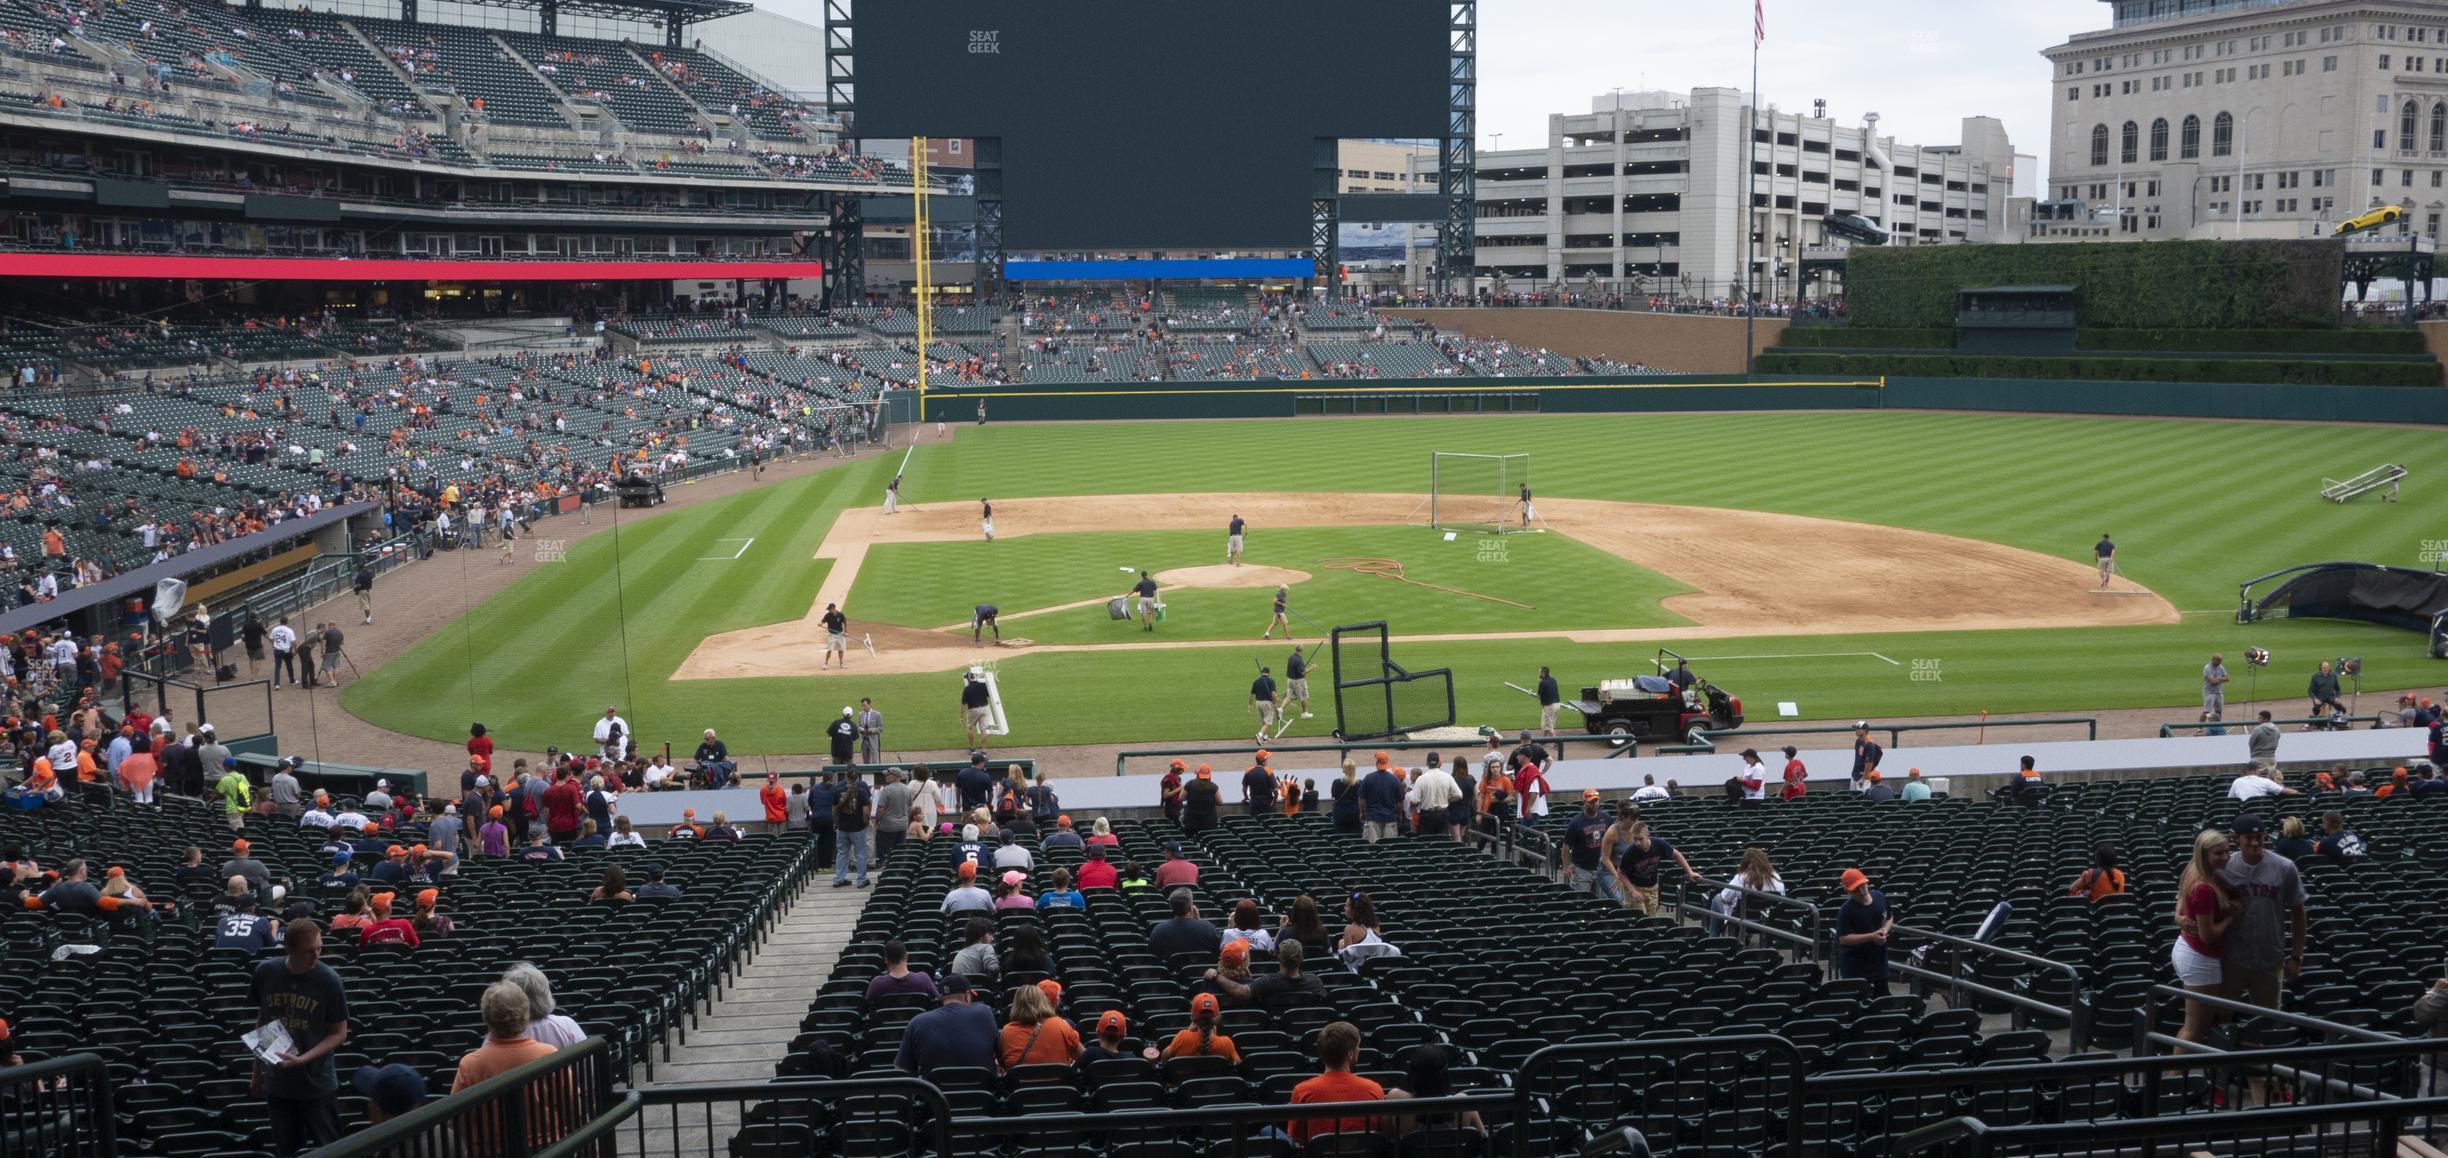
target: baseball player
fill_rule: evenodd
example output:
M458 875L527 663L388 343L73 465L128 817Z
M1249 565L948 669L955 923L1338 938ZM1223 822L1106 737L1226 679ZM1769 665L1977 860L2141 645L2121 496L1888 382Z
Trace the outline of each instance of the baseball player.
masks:
M1228 527L1227 562L1233 566L1240 566L1243 548L1243 534L1245 522L1236 512L1231 518Z
M828 603L821 619L826 632L825 654L820 662L820 670L827 670L836 656L840 656L840 666L845 671L847 667L847 617L834 603Z
M1143 625L1143 631L1153 632L1156 619L1157 599L1157 584L1143 569L1130 593L1136 596L1136 612Z
M1292 636L1287 619L1288 601L1288 589L1283 585L1279 584L1274 593L1272 619L1266 630L1262 634L1262 640L1271 639L1272 631L1276 626L1284 627L1288 641Z
M989 500L981 498L981 511L982 527L985 541L989 542L993 541L994 535L993 509Z
M1277 686L1271 675L1270 669L1262 665L1259 674L1250 687L1248 701L1257 714L1260 724L1255 738L1263 743L1267 738L1267 730L1275 722L1279 705Z
M897 474L888 485L883 507L884 513L888 515L897 513L898 495L901 483L901 476Z
M1522 527L1528 529L1534 514L1534 509L1531 489L1525 481L1519 488L1518 508Z
M2108 588L2114 571L2114 559L2116 548L2108 533L2104 533L2094 548L2099 578L2099 587L2102 591Z

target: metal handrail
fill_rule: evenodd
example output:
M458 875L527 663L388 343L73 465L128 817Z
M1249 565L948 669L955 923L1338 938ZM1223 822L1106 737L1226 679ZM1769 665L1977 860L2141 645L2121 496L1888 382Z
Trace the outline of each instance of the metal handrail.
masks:
M8 1106L0 1112L0 1150L13 1141L39 1139L46 1143L33 1152L75 1158L114 1158L119 1152L118 1120L113 1108L113 1084L106 1071L105 1058L89 1051L0 1068L0 1090L8 1094Z
M1677 880L1674 906L1678 912L1700 913L1706 919L1735 925L1801 947L1805 960L1824 969L1826 945L1820 908L1816 905L1787 895L1752 889L1735 883L1702 876L1692 876ZM1804 931L1799 932L1750 918L1719 913L1711 904L1693 905L1686 900L1685 891L1696 886L1714 895L1730 888L1749 898L1800 911Z
M1784 1083L1782 1123L1784 1154L1802 1154L1805 1116L1805 1082L1801 1078L1807 1068L1798 1045L1776 1034L1755 1033L1652 1039L1568 1043L1541 1047L1523 1060L1514 1077L1513 1092L1520 1117L1516 1124L1525 1123L1539 1092L1542 1072L1548 1065L1591 1059L1619 1062L1630 1055L1671 1059L1687 1054L1716 1054L1761 1051L1778 1055L1792 1079ZM1527 1131L1517 1128L1514 1133L1517 1156Z
M1914 723L1881 723L1871 725L1870 730L1889 734L1888 748L1900 748L1902 733L1987 727L2064 726L2084 726L2089 740L2099 739L2097 717L2057 717L2030 719L1995 719L1976 717L1957 722L1945 721ZM1732 729L1699 729L1692 734L1701 739L1695 743L1661 746L1652 750L1659 755L1707 754L1717 751L1714 739L1736 736L1838 734L1856 731L1850 724L1751 727Z
M2307 1127L2372 1122L2371 1153L2394 1154L2407 1120L2448 1111L2448 1096L2387 1103L2333 1103L2219 1112L2215 1115L2185 1114L2010 1126L1989 1126L1975 1118L1950 1119L1907 1135L1898 1142L1896 1153L1907 1156L1938 1145L1973 1139L1971 1154L1982 1156L2004 1151L2022 1154L2115 1153L2136 1145L2146 1157L2158 1153L2158 1142L2197 1140L2210 1133L2222 1138L2300 1136Z
M1127 761L1137 758L1163 758L1210 755L1244 757L1261 747L1275 756L1291 753L1335 752L1347 754L1354 751L1384 750L1395 751L1432 750L1461 751L1466 759L1454 763L1468 762L1475 764L1485 749L1470 746L1481 738L1470 740L1330 741L1281 744L1248 742L1230 745L1151 749L1127 749L1116 753L1115 776L1126 775ZM1558 760L1564 759L1567 739L1585 743L1605 743L1607 738L1599 736L1533 736L1533 742L1550 748Z
M930 1081L908 1076L839 1079L784 1077L744 1082L698 1083L637 1088L630 1092L642 1114L633 1116L642 1135L645 1125L642 1115L644 1107L718 1101L762 1101L788 1098L818 1091L833 1099L870 1094L906 1094L926 1108L921 1120L932 1141L931 1154L943 1156L953 1155L953 1116L942 1090ZM1024 1121L1031 1128L1042 1120L1033 1114ZM641 1152L643 1147L632 1147L631 1152Z
M464 1090L433 1101L312 1152L315 1158L367 1158L378 1155L426 1153L424 1142L456 1130L501 1106L500 1118L482 1121L482 1135L503 1147L503 1158L536 1158L576 1136L596 1137L635 1112L634 1094L623 1096L612 1092L612 1042L597 1035L550 1055L528 1062ZM569 1133L538 1145L530 1114L569 1114ZM540 1080L567 1077L566 1103L546 1104L531 1098L530 1091Z
M2034 1012L2068 1019L2070 1041L2086 1042L2094 1014L2093 1000L2078 966L2014 949L1899 923L1890 931L1955 947L1960 951L1952 955L1951 974L1942 974L1907 963L1890 967L1947 983L1955 994L1967 991ZM1971 950L2009 959L2066 976L2071 1007L2058 1007L2027 996L1966 979L1960 974L1966 955L1959 950Z
M2190 991L2163 984L2155 984L2144 995L2152 999L2171 998L2202 1002L2225 1011L2318 1031L2359 1042L2390 1043L2407 1040L2396 1035L2233 999ZM2147 1004L2142 1008L2151 1012L2153 1005ZM2183 1043L2187 1049L2195 1043Z
M2171 738L2180 730L2205 730L2212 728L2232 729L2236 733L2247 732L2259 722L2255 720L2234 722L2222 721L2173 721L2160 724L2158 738ZM2301 718L2274 719L2269 722L2280 727L2332 723L2336 717L2305 717ZM2380 716L2375 714L2370 716L2349 716L2345 718L2350 726L2361 724L2377 727Z

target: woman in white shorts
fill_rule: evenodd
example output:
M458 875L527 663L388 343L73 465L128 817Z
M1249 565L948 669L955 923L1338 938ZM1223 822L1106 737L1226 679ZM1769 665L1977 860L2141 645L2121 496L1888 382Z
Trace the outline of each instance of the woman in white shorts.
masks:
M2191 860L2179 880L2176 916L2179 935L2172 951L2172 963L2181 985L2189 992L2216 996L2223 980L2223 942L2241 907L2241 898L2220 880L2218 873L2230 857L2230 845L2225 833L2214 826L2196 836ZM2205 1001L2187 1000L2185 1024L2177 1036L2188 1042L2205 1041L2221 1019L2219 1008Z

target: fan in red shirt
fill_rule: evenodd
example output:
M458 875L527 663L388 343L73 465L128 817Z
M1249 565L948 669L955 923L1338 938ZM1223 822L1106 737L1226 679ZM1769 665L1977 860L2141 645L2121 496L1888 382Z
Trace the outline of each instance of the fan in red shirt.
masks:
M1077 884L1080 889L1117 888L1118 877L1115 867L1106 859L1104 846L1092 846L1087 851L1088 858L1080 865L1077 875Z
M1781 799L1790 801L1806 795L1806 784L1807 772L1803 762L1798 759L1797 749L1790 745L1781 749L1787 760L1783 770L1783 787Z
M490 739L485 725L478 723L471 725L471 734L465 748L471 756L480 756L486 759L488 768L494 751L494 742Z
M555 844L565 845L575 840L578 828L584 813L583 794L573 773L565 768L556 770L554 782L545 792L543 806L546 828Z

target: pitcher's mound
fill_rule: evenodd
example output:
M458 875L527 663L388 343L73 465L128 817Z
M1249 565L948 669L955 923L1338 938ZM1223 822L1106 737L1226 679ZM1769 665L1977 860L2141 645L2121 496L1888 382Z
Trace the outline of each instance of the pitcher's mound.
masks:
M1153 576L1162 587L1214 588L1266 588L1282 585L1288 586L1312 578L1309 573L1294 569L1249 565L1237 566L1216 565L1165 570Z

